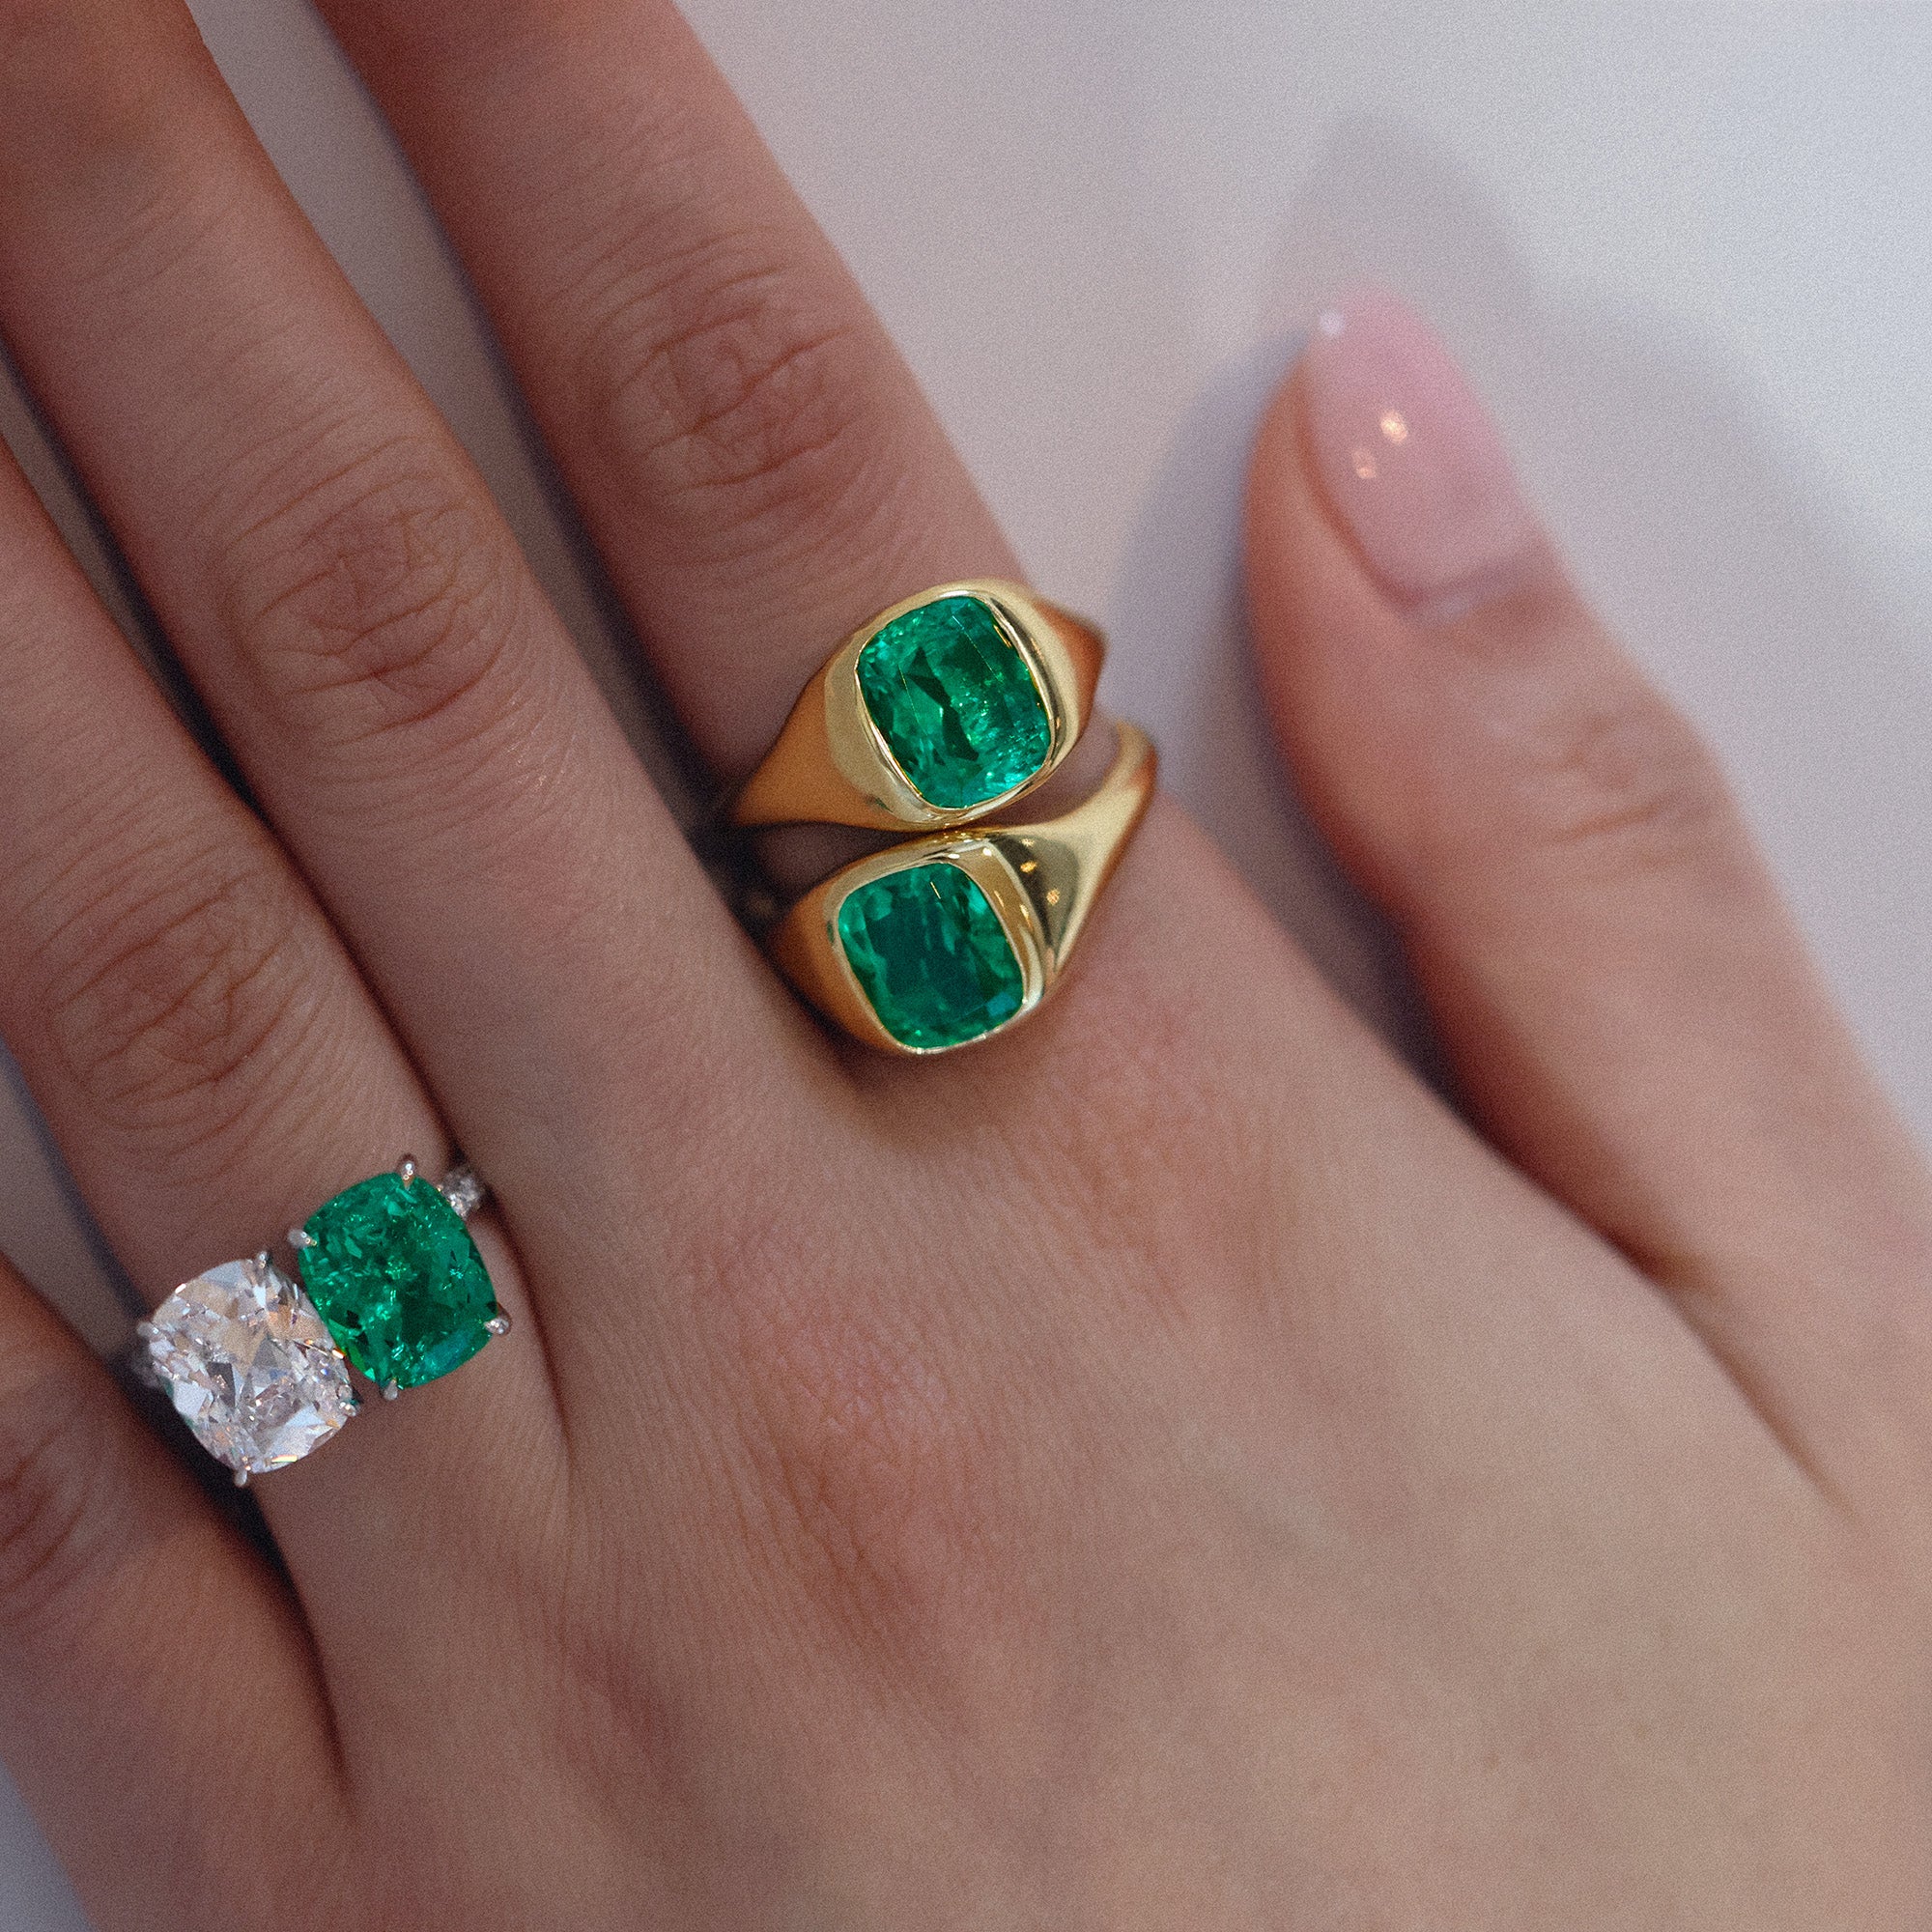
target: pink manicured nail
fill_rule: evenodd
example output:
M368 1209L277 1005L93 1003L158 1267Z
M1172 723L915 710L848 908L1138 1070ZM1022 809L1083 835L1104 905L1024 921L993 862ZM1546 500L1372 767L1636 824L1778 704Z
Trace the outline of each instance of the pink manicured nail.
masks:
M1460 603L1494 587L1538 544L1536 525L1517 487L1509 460L1484 411L1442 344L1412 313L1386 294L1358 294L1320 317L1302 360L1308 434L1322 489L1373 574L1392 597L1410 607Z

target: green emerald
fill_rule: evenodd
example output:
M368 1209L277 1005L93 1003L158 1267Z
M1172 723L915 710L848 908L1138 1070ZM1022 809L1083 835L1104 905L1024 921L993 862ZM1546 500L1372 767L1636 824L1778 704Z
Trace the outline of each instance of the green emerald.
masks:
M921 606L888 623L864 645L856 673L867 710L891 754L914 789L930 805L947 810L968 809L1004 795L1035 777L1046 762L1053 739L1049 713L1029 664L988 605L977 597L953 594Z
M430 1181L387 1173L354 1185L319 1208L303 1226L311 1244L298 1249L298 1264L306 1291L349 1361L373 1382L411 1388L436 1379L473 1357L492 1339L488 1324L500 1314L487 1271L465 1222Z
M922 1051L955 1046L992 1032L1018 1013L1024 995L1024 978L1010 942L980 886L961 868L943 861L904 868L854 888L839 904L836 925L844 955L883 1028L902 1044Z

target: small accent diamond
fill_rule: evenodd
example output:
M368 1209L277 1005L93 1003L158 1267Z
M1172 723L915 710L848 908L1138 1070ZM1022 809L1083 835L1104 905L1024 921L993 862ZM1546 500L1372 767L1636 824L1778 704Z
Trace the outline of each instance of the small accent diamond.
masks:
M348 1371L325 1324L298 1286L264 1258L216 1266L176 1290L144 1326L147 1353L178 1411L209 1453L243 1478L288 1465L309 1454L334 1435L357 1409Z
M439 1190L460 1217L467 1221L483 1204L487 1196L487 1187L475 1168L467 1162L462 1162L450 1170L439 1184Z

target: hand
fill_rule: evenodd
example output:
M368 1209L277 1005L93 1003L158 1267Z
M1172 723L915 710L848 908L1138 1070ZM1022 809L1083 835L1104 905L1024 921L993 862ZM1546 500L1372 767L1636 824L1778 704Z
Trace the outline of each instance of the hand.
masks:
M1454 1064L1470 1126L1355 1024L1171 805L1155 809L1059 1001L1014 1035L937 1065L886 1064L828 1039L741 936L612 724L469 467L283 193L174 0L0 0L0 325L131 561L262 814L232 794L138 669L10 469L0 498L0 1022L107 1236L155 1297L412 1149L428 1168L459 1142L497 1189L488 1253L517 1334L258 1490L286 1575L230 1531L44 1306L0 1274L0 1745L103 1930L914 1927L1908 1927L1931 1913L1932 1186L1833 1018L1708 757L1578 606L1441 351L1386 300L1364 297L1318 333L1261 438L1250 533L1257 642L1279 730L1321 821L1399 926ZM658 0L327 0L439 205L683 726L722 785L749 770L831 643L895 596L1014 564L901 365L682 24Z

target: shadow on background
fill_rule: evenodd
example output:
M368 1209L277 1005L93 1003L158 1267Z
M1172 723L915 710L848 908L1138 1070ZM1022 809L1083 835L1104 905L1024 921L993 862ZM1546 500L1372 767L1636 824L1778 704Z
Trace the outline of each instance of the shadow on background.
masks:
M1343 872L1308 820L1271 737L1254 674L1240 575L1241 504L1249 448L1265 402L1300 349L1298 336L1263 345L1218 374L1186 412L1127 540L1127 564L1111 602L1123 647L1110 665L1110 701L1126 716L1159 707L1169 721L1161 736L1163 781L1217 842L1264 901L1356 1009L1415 1063L1426 1062L1425 1035L1386 926ZM1176 666L1186 667L1194 686L1179 702L1173 688ZM1212 528L1222 540L1204 546L1200 532Z
M1491 395L1532 494L1565 506L1556 535L1600 609L1720 751L1824 962L1923 1136L1932 1137L1932 651L1918 649L1871 588L1850 522L1805 474L1805 456L1769 426L1770 409L1694 336L1578 290L1537 285L1495 211L1450 156L1379 123L1354 122L1340 128L1293 205L1271 292L1271 313L1307 317L1350 283L1377 281L1401 293L1435 323ZM1249 445L1265 398L1299 345L1282 339L1225 366L1189 409L1142 508L1114 605L1123 640L1116 692L1132 713L1136 667L1191 662L1203 683L1190 723L1163 745L1170 782L1356 1008L1413 1056L1418 1037L1385 929L1338 873L1280 775L1248 668L1239 578L1240 490ZM1192 534L1210 522L1223 540L1205 554Z

